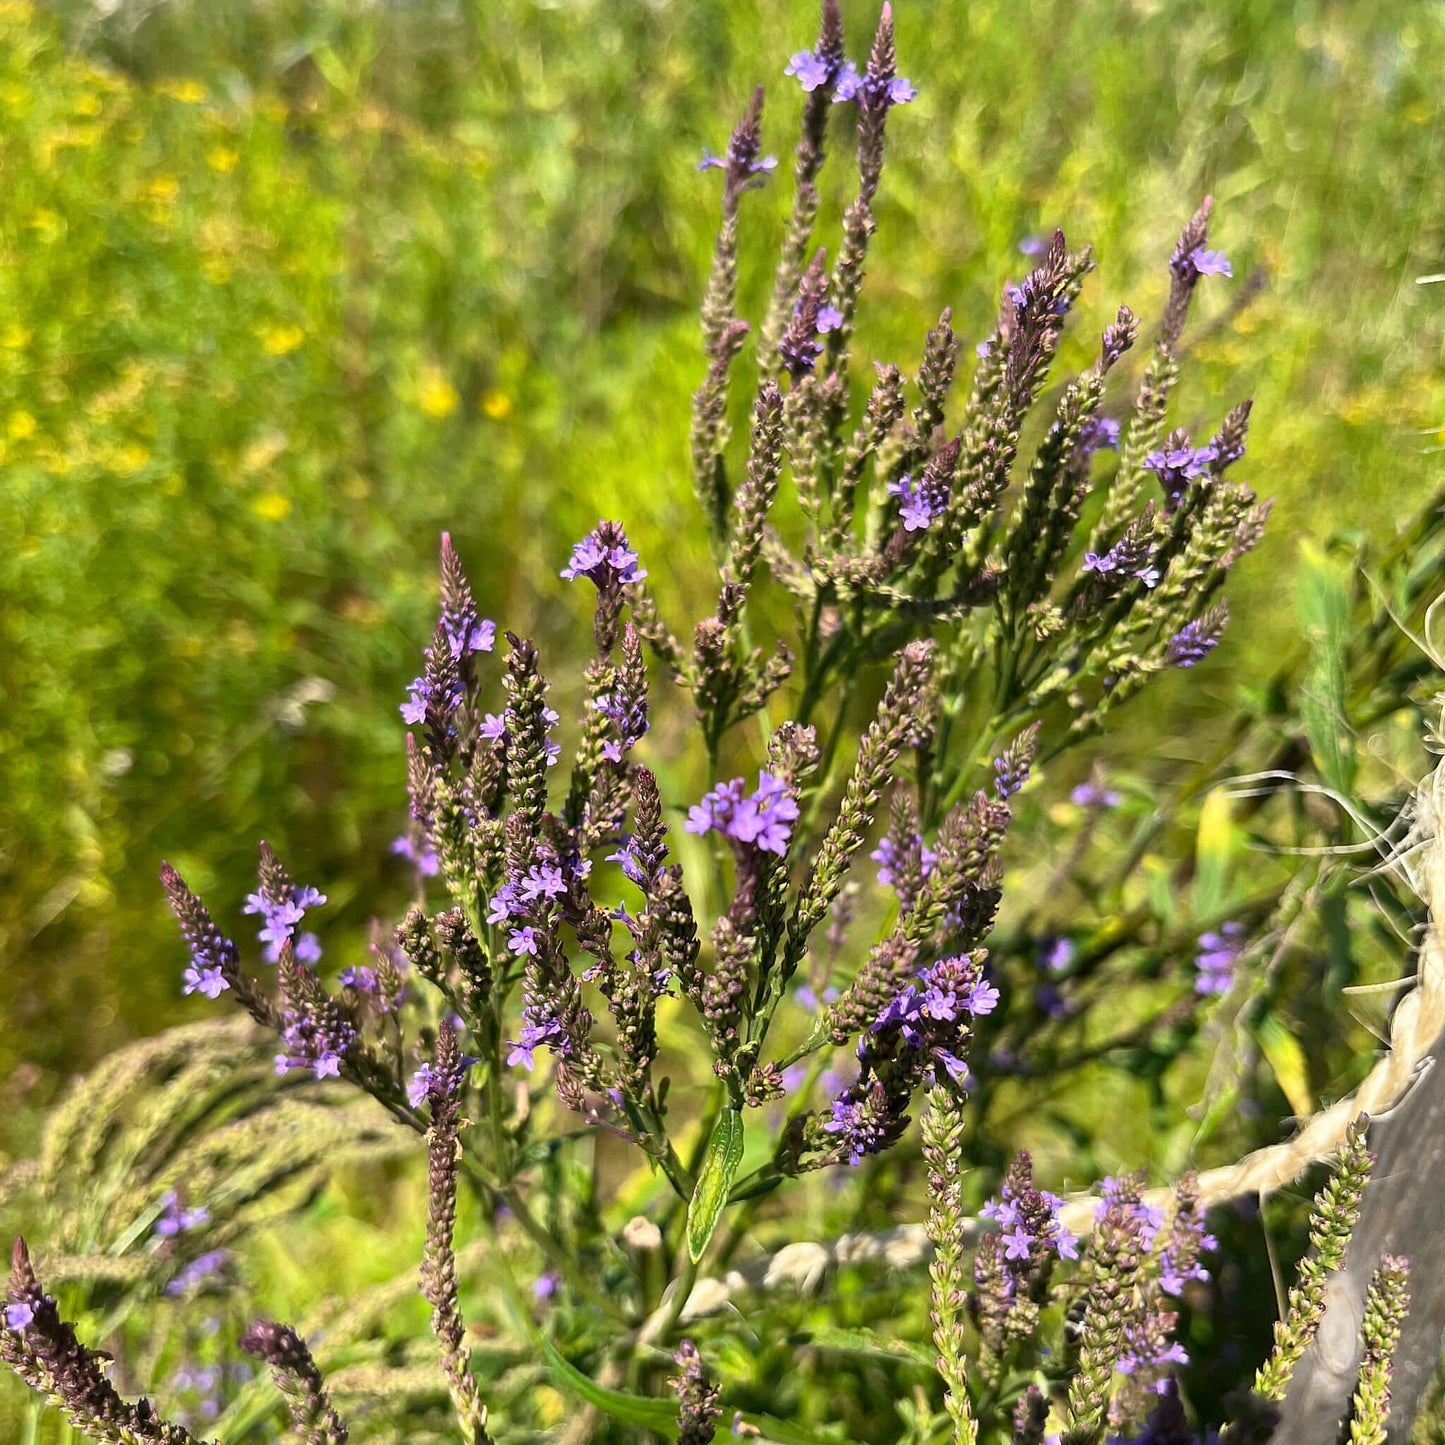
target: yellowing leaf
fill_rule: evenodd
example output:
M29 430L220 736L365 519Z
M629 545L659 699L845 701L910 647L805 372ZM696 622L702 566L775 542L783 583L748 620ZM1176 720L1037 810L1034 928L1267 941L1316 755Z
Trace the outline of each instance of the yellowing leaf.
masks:
M1315 1111L1308 1081L1308 1071L1303 1048L1284 1023L1276 1015L1267 1015L1259 1027L1257 1036L1263 1054L1295 1114L1301 1118L1308 1118Z

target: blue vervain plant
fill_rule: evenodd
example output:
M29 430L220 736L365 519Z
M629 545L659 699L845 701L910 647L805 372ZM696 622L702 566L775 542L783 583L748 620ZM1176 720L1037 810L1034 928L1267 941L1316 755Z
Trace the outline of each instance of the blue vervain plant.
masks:
M1212 1247L1191 1179L1181 1180L1169 1215L1144 1201L1139 1177L1104 1181L1087 1240L1076 1238L1020 1153L975 1240L963 1213L964 1119L976 1035L1006 1003L985 947L1000 906L1001 851L1030 771L1090 734L1167 669L1197 666L1222 638L1228 571L1259 539L1269 510L1231 471L1244 455L1250 406L1242 401L1201 444L1167 420L1195 289L1231 266L1209 243L1209 199L1187 220L1169 262L1169 296L1122 419L1105 410L1112 376L1141 341L1141 322L1121 305L1087 368L1059 387L1030 458L1019 459L1092 258L1054 233L1023 280L1008 284L960 405L953 400L961 347L945 308L912 374L882 362L862 387L852 349L891 118L917 91L898 71L886 4L864 64L848 60L837 3L826 0L818 41L787 66L804 91L792 204L768 308L757 330L737 312L739 239L747 197L777 169L763 150L761 88L719 156L722 219L702 308L704 375L693 401L690 459L719 574L714 612L676 634L621 523L605 520L576 545L560 577L591 590L593 651L566 772L543 659L533 642L480 616L457 551L442 537L439 619L405 705L410 820L396 848L416 865L421 898L372 957L327 980L309 918L327 902L263 844L254 895L268 984L169 864L161 879L190 951L183 990L233 999L279 1042L275 1070L347 1083L427 1141L430 1206L421 1277L458 1437L476 1445L507 1429L490 1415L460 1305L454 1239L462 1180L478 1193L484 1229L509 1215L539 1253L551 1282L594 1311L596 1373L589 1379L538 1334L549 1368L592 1407L693 1443L710 1440L724 1409L701 1352L680 1333L700 1268L730 1260L762 1199L808 1172L856 1165L899 1144L920 1093L930 1197L932 1324L943 1411L913 1407L913 1438L1101 1441L1107 1432L1187 1439L1174 1373L1176 1302ZM37 1279L19 1243L0 1348L9 1365L99 1440L193 1440L186 1428L121 1399ZM657 1181L620 1247L547 1194L538 1173L600 1133L642 1152ZM1357 1129L1321 1206L1319 1263L1307 1270L1257 1392L1277 1400L1318 1312L1318 1278L1337 1263L1368 1164ZM239 1342L276 1375L300 1439L337 1445L349 1436L305 1342L288 1326L260 1321ZM668 799L647 759L658 681L691 717L709 776L700 799ZM814 241L833 108L857 118L857 183L832 260ZM1362 1387L1366 1438L1377 1428L1389 1374L1380 1365L1404 1305L1404 1264L1386 1261L1372 1311L1377 1346ZM682 1098L670 1081L697 1071L661 1052L658 1014L681 1000L709 1085ZM1217 992L1242 947L1227 928L1202 945L1198 993ZM869 917L851 875L870 842L887 900ZM792 599L796 635L767 636L769 588ZM706 854L711 876L689 878L677 860L679 825ZM498 1286L531 1329L532 1313L499 1250ZM677 1412L639 1389L668 1362ZM1242 1413L1234 1438L1260 1438L1263 1405ZM736 1430L812 1438L739 1414ZM170 1196L176 1230L205 1222ZM1096 780L1079 806L1107 808L1109 792ZM747 436L730 435L746 384Z

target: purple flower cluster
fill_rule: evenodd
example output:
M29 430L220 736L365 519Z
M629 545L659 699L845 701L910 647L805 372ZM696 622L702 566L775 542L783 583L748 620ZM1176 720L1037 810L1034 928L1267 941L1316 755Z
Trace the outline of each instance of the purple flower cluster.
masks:
M1016 1288L1019 1269L1010 1267L1010 1262L1026 1262L1042 1252L1051 1252L1060 1260L1078 1260L1078 1239L1059 1219L1064 1200L1052 1193L1029 1188L1016 1190L1011 1179L1006 1177L999 1196L985 1203L980 1214L998 1225L1006 1273Z
M1120 1210L1138 1222L1138 1242L1140 1250L1147 1252L1151 1249L1158 1234L1164 1223L1164 1212L1140 1199L1134 1182L1130 1179L1118 1179L1108 1176L1097 1185L1101 1197L1095 1208L1096 1219L1102 1222L1112 1209Z
M952 1036L959 1034L964 1015L975 1018L992 1012L1000 999L999 989L984 979L980 965L975 960L960 956L937 961L912 981L884 1008L872 1025L874 1035L896 1025L906 1045L930 1056L955 1082L964 1083L968 1076L967 1065L946 1046Z
M1077 806L1100 809L1111 809L1119 806L1123 801L1123 795L1118 790L1105 786L1099 777L1093 777L1088 781L1077 786L1071 791L1070 801Z
M906 475L888 485L888 494L900 498L900 516L906 531L911 532L925 529L946 510L950 499L950 489L944 481L925 478L916 483Z
M312 1068L317 1079L340 1076L341 1066L358 1037L356 1028L340 1009L334 1006L320 1009L288 1009L284 1016L282 1035L285 1050L275 1056L275 1071L279 1076L293 1069Z
M1206 932L1199 937L1199 951L1195 960L1196 973L1195 992L1203 996L1218 995L1227 992L1231 985L1237 963L1244 947L1244 928L1239 922L1229 921L1218 930Z
M823 56L804 50L793 55L783 73L798 79L804 91L810 93L824 86L833 85L833 103L877 97L883 98L888 105L909 103L916 98L917 90L907 79L900 77L885 80L860 73L851 61L843 60L835 67Z
M994 759L993 764L995 776L995 791L1000 801L1006 800L1021 790L1027 782L1031 774L1031 758L1016 758L1009 753Z
M601 522L588 536L574 545L571 559L559 574L568 581L587 576L601 590L608 590L647 578L648 572L640 566L637 552L632 549L622 528L615 523Z
M761 771L757 789L750 795L746 794L745 780L740 777L720 785L705 795L700 803L691 808L684 826L687 831L701 835L714 830L739 843L779 855L785 853L794 821L799 817L799 808L785 781L766 771Z
M180 877L169 864L162 864L162 882L190 952L190 961L183 972L183 994L202 993L213 1000L230 987L225 973L238 968L239 958L235 943L222 933L198 899L187 890Z
M1090 456L1101 450L1108 449L1118 451L1120 439L1120 424L1117 419L1101 416L1096 416L1085 433L1080 444L1084 456Z
M162 1197L162 1211L154 1226L155 1234L166 1239L203 1227L210 1222L209 1211L203 1206L187 1209L181 1208L176 1191L169 1191Z
M1155 473L1165 494L1167 504L1171 509L1178 506L1191 482L1209 474L1216 459L1214 446L1193 447L1189 445L1165 446L1149 453L1144 460L1144 465Z
M624 761L624 756L649 730L648 706L645 696L629 698L619 689L612 693L602 693L589 704L615 725L618 733L618 738L605 740L602 745L603 755L608 761L619 764Z
M215 1249L199 1256L185 1265L165 1286L165 1294L176 1297L194 1292L213 1278L231 1258L230 1251L225 1249Z
M1156 587L1161 577L1160 570L1145 558L1141 566L1137 551L1130 539L1125 538L1104 554L1085 553L1082 571L1086 573L1092 572L1104 576L1123 575L1143 582L1148 590Z
M261 889L248 895L242 912L261 915L264 924L257 937L265 945L263 956L268 963L277 963L282 947L288 940L293 940L293 953L299 963L313 964L321 958L321 949L316 934L308 932L297 935L296 930L308 910L326 904L327 897L314 888L295 885L270 888L263 883Z
M1170 638L1165 659L1170 663L1184 669L1191 668L1211 653L1221 640L1227 615L1214 608L1204 616L1188 623Z
M936 852L927 846L918 834L909 843L895 842L888 834L881 837L876 848L868 856L878 864L877 881L881 887L894 887L899 880L899 876L914 848L919 849L920 861L920 876L926 879L932 871L937 859Z
M571 1039L561 1020L554 1016L544 1016L541 1011L528 1008L523 1015L523 1023L516 1040L508 1040L510 1051L506 1062L509 1068L520 1064L530 1072L535 1067L534 1050L546 1046L564 1057L572 1052Z

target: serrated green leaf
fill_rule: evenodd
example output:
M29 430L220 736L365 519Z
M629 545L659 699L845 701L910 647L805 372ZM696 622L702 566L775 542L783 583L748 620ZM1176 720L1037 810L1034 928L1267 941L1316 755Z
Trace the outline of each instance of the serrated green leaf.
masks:
M663 1434L669 1439L677 1439L676 1407L674 1402L640 1396L600 1385L567 1361L553 1342L543 1337L541 1343L548 1370L563 1388L579 1396L614 1418L624 1422L643 1426Z
M743 1155L743 1122L740 1110L730 1107L723 1110L711 1137L689 1207L687 1219L687 1238L690 1257L694 1263L699 1262L717 1226Z
M1309 1118L1315 1110L1308 1081L1308 1068L1303 1048L1281 1019L1268 1014L1259 1025L1257 1035L1262 1052L1295 1114L1302 1118Z

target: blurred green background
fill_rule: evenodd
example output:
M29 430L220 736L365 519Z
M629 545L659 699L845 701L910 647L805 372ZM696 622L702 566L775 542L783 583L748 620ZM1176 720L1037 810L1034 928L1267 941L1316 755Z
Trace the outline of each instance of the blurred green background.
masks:
M695 313L715 229L717 178L693 168L704 144L719 150L755 79L769 85L765 132L781 177L745 204L744 305L760 313L781 221L800 92L780 70L817 28L812 3L442 2L365 6L307 0L114 5L0 8L0 629L0 1085L11 1141L66 1077L123 1039L205 1011L178 997L181 952L154 879L167 856L229 921L247 888L260 836L327 893L333 946L405 901L411 880L387 850L404 817L401 700L432 622L437 533L451 528L486 615L536 634L557 677L589 635L556 575L570 541L602 514L623 519L677 618L695 614L713 578L686 468L687 401L701 374ZM967 353L990 324L1000 286L1027 268L1018 242L1055 225L1097 247L1077 347L1123 302L1156 316L1174 234L1206 191L1236 279L1204 291L1178 420L1207 427L1243 395L1257 397L1248 480L1278 503L1267 538L1230 585L1236 620L1221 666L1175 683L1128 723L1132 751L1183 760L1185 726L1259 678L1295 634L1291 580L1300 539L1343 528L1380 538L1436 488L1445 429L1442 319L1445 213L1438 61L1445 48L1445 4L1254 0L978 0L899 6L899 63L921 94L894 117L860 347L913 369L924 329L950 303ZM831 241L852 178L831 166L822 239ZM852 53L862 54L874 9L844 0Z

